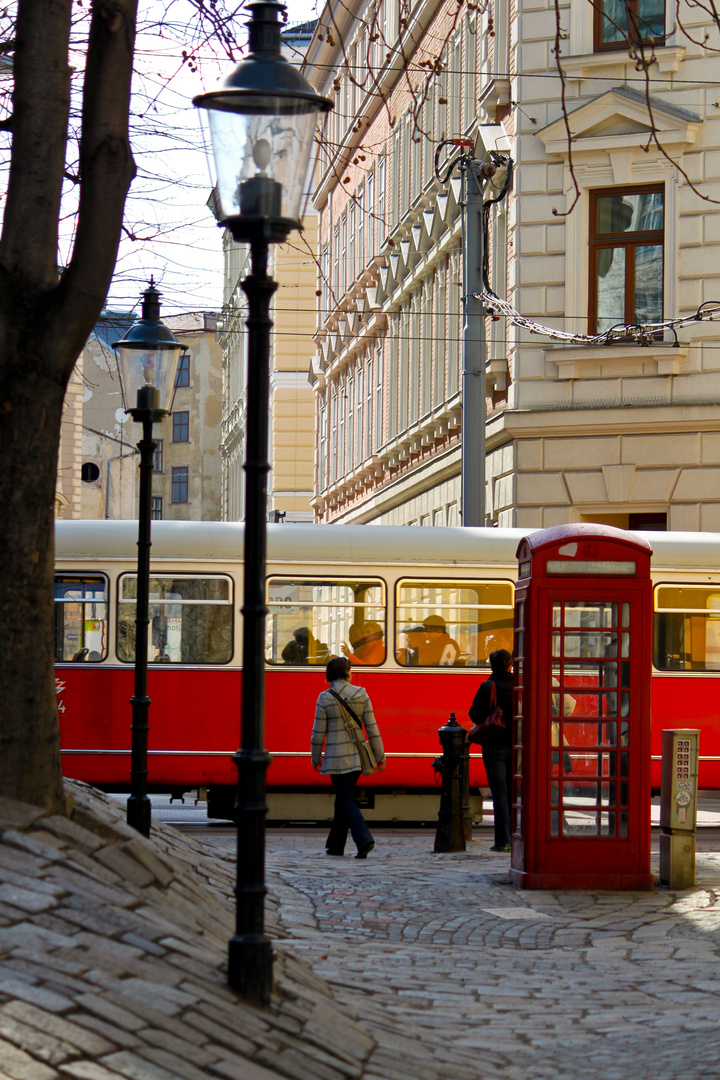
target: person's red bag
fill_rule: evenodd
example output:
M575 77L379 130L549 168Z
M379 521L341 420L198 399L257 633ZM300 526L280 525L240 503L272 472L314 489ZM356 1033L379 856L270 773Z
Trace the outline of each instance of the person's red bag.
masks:
M497 731L506 727L503 711L497 704L497 693L495 683L490 679L490 711L485 719L479 723L474 724L467 736L468 743L482 745Z

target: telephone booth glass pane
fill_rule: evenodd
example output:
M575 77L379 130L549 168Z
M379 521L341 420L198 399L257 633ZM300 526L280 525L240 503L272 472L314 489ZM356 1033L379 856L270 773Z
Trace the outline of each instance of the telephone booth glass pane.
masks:
M552 675L549 706L550 720L550 832L553 837L605 837L628 836L628 781L630 733L629 720L617 719L630 716L629 659L630 603L603 600L593 602L555 601L552 610Z

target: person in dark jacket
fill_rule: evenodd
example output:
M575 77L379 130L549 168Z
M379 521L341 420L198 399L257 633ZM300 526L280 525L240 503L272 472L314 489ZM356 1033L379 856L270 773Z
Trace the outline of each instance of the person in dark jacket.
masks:
M513 701L512 656L506 649L492 651L489 657L491 672L490 678L480 685L469 711L470 719L475 723L481 723L491 713L491 684L495 684L497 700L496 704L503 712L505 727L498 727L485 741L482 747L482 753L493 802L495 841L491 851L509 852L511 837L510 804L512 785L512 729Z

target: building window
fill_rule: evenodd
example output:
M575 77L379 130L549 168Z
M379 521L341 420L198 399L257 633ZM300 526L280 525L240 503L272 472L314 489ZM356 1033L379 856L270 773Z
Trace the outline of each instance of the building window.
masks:
M361 186L358 191L357 196L358 237L358 251L359 273L361 274L365 266L367 260L365 246L365 217L364 194L364 188Z
M163 497L152 497L151 514L152 520L163 520Z
M173 443L189 442L189 411L181 411L173 414Z
M379 250L385 239L386 232L385 213L385 189L386 179L385 156L381 155L378 160L377 175L377 249Z
M363 408L364 404L363 389L363 368L358 364L356 376L356 435L355 458L356 466L360 466L363 460Z
M373 396L374 392L373 377L373 363L372 354L370 354L367 361L366 384L366 406L365 429L365 458L369 459L372 455L373 427Z
M326 486L326 466L327 444L327 409L324 400L320 406L320 423L319 427L320 435L320 440L318 464L318 490L323 491Z
M347 472L352 472L355 466L355 459L354 455L355 447L354 442L355 404L355 399L354 394L355 384L353 376L349 375L347 381L347 453L346 457L347 465Z
M341 276L341 281L340 294L344 295L347 290L348 256L347 239L347 215L343 213L340 224L341 232L340 236Z
M663 247L664 225L663 185L653 187L599 190L591 193L590 220L590 333L601 333L616 325L660 322L663 317Z
M153 471L159 473L163 473L163 463L164 443L164 439L156 439L156 447L153 458Z
M446 263L443 259L438 267L434 279L434 330L435 334L434 345L434 406L438 406L445 400L446 388L446 352L447 348L446 327L446 308L445 304L446 288Z
M351 288L356 276L356 211L355 202L351 201L348 212L348 263L347 288Z
M325 321L329 314L329 274L330 270L329 253L329 247L326 243L322 249L321 260L321 297L320 301L321 305L321 322Z
M383 443L383 347L381 343L376 349L375 362L375 395L374 412L375 434L375 443L376 447L380 447Z
M188 467L173 467L172 472L172 503L188 503Z
M374 183L374 171L368 174L366 183L367 193L366 207L368 218L366 231L367 235L368 254L366 261L373 258L375 251L375 228Z
M177 370L175 384L176 388L190 387L190 357L189 353L184 353L180 358L179 364Z
M332 286L333 290L333 306L339 301L339 253L340 249L339 234L339 225L335 225L333 235L333 282Z
M338 478L338 395L336 387L332 393L331 404L331 428L330 471L330 482L335 483Z
M651 41L655 46L664 44L665 28L665 13L664 0L600 0L594 7L594 29L595 51L614 50L627 50L634 43L642 41Z

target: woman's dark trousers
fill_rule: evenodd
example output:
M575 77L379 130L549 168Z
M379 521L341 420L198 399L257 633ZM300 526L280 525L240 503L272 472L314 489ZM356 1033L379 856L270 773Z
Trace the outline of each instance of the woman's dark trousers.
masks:
M343 855L349 829L358 850L372 841L372 836L357 804L357 795L355 786L361 774L360 772L331 774L331 781L335 796L334 817L326 843L326 850L333 855Z
M512 788L512 752L511 747L503 747L494 749L483 748L482 754L493 801L495 842L495 847L504 847L511 843L510 803Z

